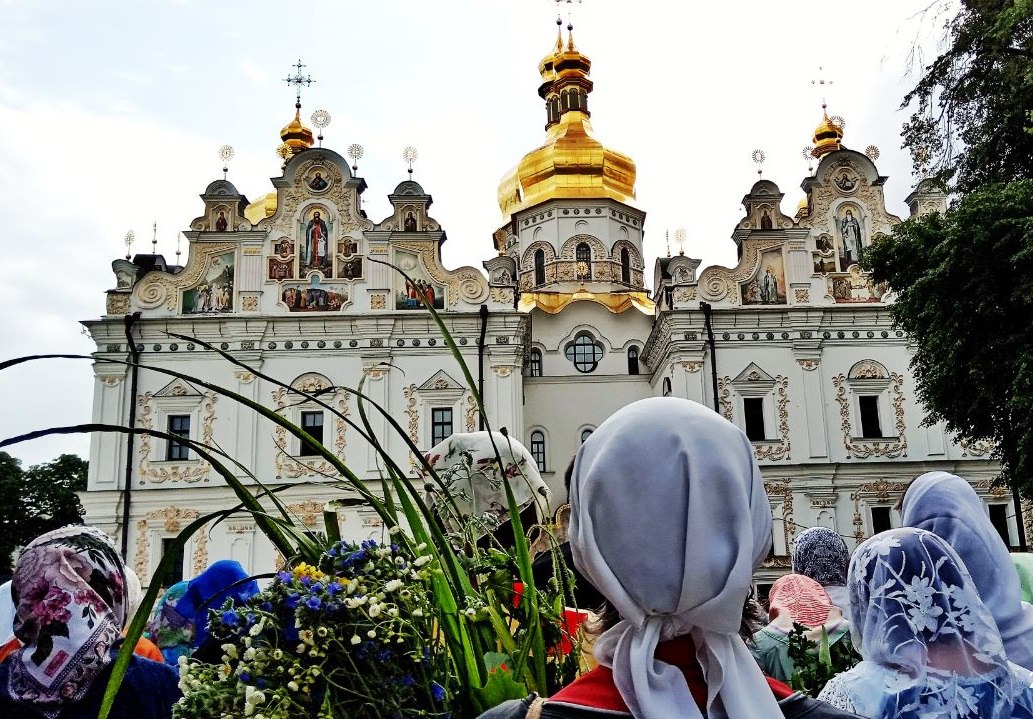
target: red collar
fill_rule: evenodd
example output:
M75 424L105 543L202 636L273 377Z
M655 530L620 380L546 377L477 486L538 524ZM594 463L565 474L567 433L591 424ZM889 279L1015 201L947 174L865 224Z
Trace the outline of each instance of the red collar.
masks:
M552 696L550 700L598 709L628 713L629 711L614 682L612 672L608 667L598 666ZM707 689L702 670L695 658L695 647L688 635L658 644L655 655L657 659L676 666L682 671L694 700L702 712L706 708ZM769 687L778 702L794 694L790 686L766 676Z

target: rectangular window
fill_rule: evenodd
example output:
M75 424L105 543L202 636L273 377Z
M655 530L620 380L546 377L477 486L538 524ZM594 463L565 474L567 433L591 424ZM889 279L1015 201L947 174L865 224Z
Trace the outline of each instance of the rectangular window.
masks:
M313 437L316 442L322 445L323 439L324 415L322 411L303 411L301 414L301 426L303 430ZM315 456L319 454L316 446L307 442L303 442L301 447L300 456Z
M745 431L748 437L752 441L762 441L766 440L765 433L764 410L764 399L760 397L747 397L743 399L743 405L745 424Z
M162 586L168 587L183 580L184 562L184 551L181 547L176 555L175 559L166 576L162 581ZM175 538L162 538L162 555L163 557L171 552L171 546Z
M892 529L891 511L890 507L881 506L871 507L872 529L873 535Z
M169 415L167 422L167 430L169 434L189 439L190 435L190 415ZM189 458L189 450L188 445L171 440L167 444L166 460L172 461L185 460Z
M442 442L453 434L453 412L452 408L432 408L432 447Z
M862 395L858 397L860 414L861 428L861 438L883 438L880 419L879 410L879 399L877 395Z
M1011 542L1008 518L1008 504L988 504L989 516L992 524L1004 542L1006 546L1011 547Z
M540 431L535 431L531 433L530 446L530 451L535 462L538 466L540 472L546 471L546 446L544 434Z
M532 349L530 353L530 377L542 377L542 356L540 351L536 349Z

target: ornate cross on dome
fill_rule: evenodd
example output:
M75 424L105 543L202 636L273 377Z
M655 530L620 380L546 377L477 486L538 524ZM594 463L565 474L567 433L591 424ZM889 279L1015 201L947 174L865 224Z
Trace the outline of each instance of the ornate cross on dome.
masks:
M290 86L297 88L296 97L296 102L300 107L300 98L301 88L303 85L307 87L311 85L315 81L308 75L302 75L302 69L306 67L299 58L298 64L292 66L293 74L282 80Z

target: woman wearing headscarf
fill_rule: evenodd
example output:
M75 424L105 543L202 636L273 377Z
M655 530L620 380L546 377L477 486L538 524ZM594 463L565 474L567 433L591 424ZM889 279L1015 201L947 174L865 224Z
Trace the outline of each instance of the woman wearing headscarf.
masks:
M233 600L234 604L241 604L259 592L257 581L250 579L240 563L234 560L218 560L199 575L188 582L186 591L175 607L175 611L194 624L194 649L193 656L203 662L217 663L222 654L221 643L215 640L209 641L208 625L209 611L222 609L227 600Z
M781 681L790 681L794 670L794 663L789 654L789 635L797 624L806 626L805 638L817 645L822 639L822 630L826 633L830 647L841 642L849 646L849 626L820 584L811 578L797 574L789 574L780 578L773 584L769 593L769 623L754 635L754 654L765 674Z
M1023 601L1029 603L1033 603L1033 554L1027 553L1013 553L1011 556L1020 580L1020 593Z
M20 555L13 578L12 593L16 606L14 630L22 645L0 665L0 715L7 719L84 719L97 716L127 617L126 570L118 553L107 536L92 527L72 526L46 533L29 544ZM133 655L110 716L146 719L165 719L171 716L171 707L179 695L176 676L168 667Z
M143 590L139 578L133 569L127 566L125 569L126 573L127 615L126 625L123 630L123 636L129 624L135 616L141 605L143 598ZM134 649L134 653L147 659L158 662L164 663L164 657L156 645L147 636L139 636Z
M851 558L849 586L855 621L852 625L855 646L859 646L863 661L851 669L831 679L818 697L870 719L1028 719L1033 716L1033 692L1030 672L1009 662L997 626L959 555L938 535L919 529L906 527L884 532L862 543Z
M792 572L806 576L818 582L825 590L833 603L840 611L846 620L850 621L849 600L846 584L850 553L842 537L831 529L821 526L807 528L795 538L791 552Z
M156 606L147 625L147 633L160 650L167 664L178 669L179 656L190 656L193 647L194 633L192 621L176 611L177 604L187 592L188 584L185 580L171 586L164 594Z
M742 431L716 413L696 403L677 398L652 398L629 404L601 424L579 449L572 478L570 540L575 565L600 591L620 617L596 641L595 655L600 665L540 705L541 718L631 716L640 719L770 719L807 714L810 719L845 716L764 677L738 631L752 586L752 574L771 547L771 510L750 441ZM531 701L504 704L483 716L497 719L527 715Z
M976 590L996 622L1009 660L1033 671L1033 606L1022 601L1019 578L1007 548L989 518L984 504L966 480L944 472L930 472L920 476L911 483L902 500L902 525L928 530L942 538L956 551L970 572Z

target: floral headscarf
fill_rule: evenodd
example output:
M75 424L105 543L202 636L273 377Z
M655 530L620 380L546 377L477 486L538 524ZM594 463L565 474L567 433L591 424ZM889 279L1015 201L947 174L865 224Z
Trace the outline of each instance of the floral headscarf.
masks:
M797 574L787 574L775 581L769 592L769 616L773 619L789 620L789 627L794 622L813 628L822 626L829 620L832 604L830 597L818 582L808 577ZM840 618L837 611L834 618Z
M80 700L112 661L111 650L118 640L127 617L125 566L108 536L92 527L71 526L44 534L28 545L19 557L12 582L12 593L16 606L14 633L23 646L9 657L8 685L0 688L12 701L30 705L45 717L56 717L66 703Z
M862 543L854 553L848 574L853 617L853 639L865 661L833 680L825 689L846 692L856 712L872 719L1004 719L1033 717L1033 691L1028 686L1029 673L1009 664L998 629L965 566L952 548L941 537L923 530L907 527L884 532Z
M179 656L189 656L193 647L194 629L192 621L175 610L178 603L186 593L188 584L185 580L173 585L167 590L156 606L147 625L147 631L150 637L159 648L169 666L177 668Z
M971 575L977 592L993 616L1002 638L1009 660L1033 671L1033 606L1022 601L1019 578L1006 546L990 520L983 502L966 479L944 472L929 472L913 481L905 494L902 505L902 523L906 526L928 530L943 538L963 560Z
M551 492L541 476L535 460L523 444L499 432L480 431L471 433L456 433L429 450L425 457L428 463L454 491L453 495L460 513L472 515L490 514L503 522L508 515L508 505L504 481L509 483L518 507L522 510L534 504L538 521L542 523L550 514L549 504ZM435 505L440 487L428 483L428 504ZM453 528L456 523L453 518L445 517L446 524ZM498 458L506 465L504 471L499 471ZM466 465L466 456L470 457L470 465Z
M850 554L842 537L832 530L821 526L807 528L794 539L792 550L792 572L806 576L816 581L823 586L834 585L845 585L847 580L847 570L850 558Z

